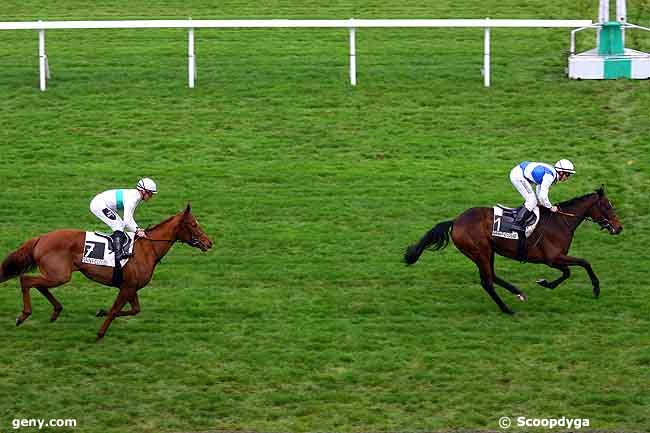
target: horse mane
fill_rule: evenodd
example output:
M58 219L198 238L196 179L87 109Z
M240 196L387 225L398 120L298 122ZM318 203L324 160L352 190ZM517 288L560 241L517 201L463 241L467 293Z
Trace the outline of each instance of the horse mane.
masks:
M601 185L595 192L593 192L577 197L575 197L566 201L559 203L560 208L561 207L565 207L570 206L578 202L580 202L594 195L594 194L598 194L600 196L604 195L604 189Z
M152 226L151 225L146 228L145 231L150 231L155 229L167 223L178 215L178 213L167 218L161 222Z

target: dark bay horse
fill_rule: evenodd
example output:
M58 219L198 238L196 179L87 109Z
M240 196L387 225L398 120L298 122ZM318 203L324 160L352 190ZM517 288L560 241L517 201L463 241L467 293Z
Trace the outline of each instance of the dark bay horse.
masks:
M0 283L12 278L20 276L23 300L23 311L16 321L16 327L24 322L32 313L30 293L30 288L35 288L48 299L54 308L50 321L56 321L63 308L59 301L53 296L49 289L62 285L70 281L72 272L79 271L92 280L105 285L112 285L113 268L82 263L82 255L84 251L85 232L77 230L56 230L28 240L19 248L7 256L0 267ZM123 269L123 280L117 297L109 311L100 310L97 316L107 316L97 334L97 340L102 338L115 317L135 315L141 312L137 291L148 284L152 277L156 265L167 253L176 241L186 243L205 252L211 248L213 243L202 230L192 213L189 203L185 210L146 230L147 238L137 238L134 246L133 255ZM41 275L33 276L23 274L37 266ZM128 301L132 308L127 311L121 311Z
M581 266L587 271L592 283L594 296L598 298L600 291L599 281L588 261L567 255L576 229L586 218L599 224L602 230L606 229L612 234L619 234L623 229L611 203L602 187L592 193L563 202L558 205L560 212L553 213L545 208L540 208L540 223L528 240L527 261L534 263L542 263L561 271L562 275L553 281L540 280L536 282L544 287L552 289L556 287L570 276L570 266ZM482 286L504 313L513 313L497 294L494 287L495 283L513 293L523 302L526 298L525 294L519 289L496 275L494 271L494 253L517 260L517 241L498 237L492 237L493 217L493 208L470 208L453 220L440 223L427 232L418 243L408 247L404 255L404 260L407 265L414 264L426 249L438 250L447 246L451 237L457 248L477 265L480 275Z

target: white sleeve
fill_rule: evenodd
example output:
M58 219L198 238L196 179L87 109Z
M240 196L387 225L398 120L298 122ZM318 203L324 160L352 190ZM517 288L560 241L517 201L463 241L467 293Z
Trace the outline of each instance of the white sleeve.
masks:
M539 203L544 207L549 208L553 206L548 197L550 186L553 184L554 178L551 174L546 173L543 178L541 184L537 185L536 189L536 193L538 198Z
M125 225L125 229L131 232L134 232L138 229L138 225L134 219L134 213L136 208L140 201L136 199L135 200L130 197L127 200L125 196L125 199L123 203L124 207L124 213L123 218Z

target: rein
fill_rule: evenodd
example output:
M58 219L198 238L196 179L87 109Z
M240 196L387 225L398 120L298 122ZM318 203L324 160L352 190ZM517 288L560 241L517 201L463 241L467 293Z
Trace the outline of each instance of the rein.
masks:
M559 213L558 214L570 217L577 217L577 215L575 214L562 211L558 209L559 210L555 213Z
M570 225L566 217L571 217L575 218L579 217L575 214L562 211L558 206L558 209L556 213L562 216L564 221L568 228L570 228Z
M136 239L142 239L147 240L151 242L159 242L172 243L172 244L178 241L178 242L185 243L191 246L198 246L199 242L198 238L193 238L188 241L177 239L153 239L146 237L139 237ZM156 258L156 263L159 263L162 259L165 254L161 255L163 256L157 257Z
M584 216L583 218L591 222L597 223L600 227L601 231L607 229L611 228L613 227L610 221L605 218L598 219L598 220L592 218L588 216ZM577 218L578 215L562 211L558 207L558 211L555 213L562 215L565 222L568 227L570 225L565 217L573 217Z
M191 246L197 246L199 242L198 238L193 238L189 240L171 239L153 239L146 237L138 237L138 239L143 239L147 240L151 242L162 242L173 243L179 241L177 242L185 243Z

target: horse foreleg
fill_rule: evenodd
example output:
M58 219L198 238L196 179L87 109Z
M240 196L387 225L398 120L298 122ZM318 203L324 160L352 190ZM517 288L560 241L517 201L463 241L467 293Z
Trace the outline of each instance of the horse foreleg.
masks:
M124 306L127 301L131 296L128 294L126 289L121 289L113 305L109 311L106 318L98 331L96 340L98 341L103 338L108 328L114 319Z
M132 308L127 311L121 311L116 314L117 317L126 316L133 316L137 315L140 311L140 307L139 300L137 293L128 301ZM99 309L96 314L96 317L102 317L108 315L107 311L103 309Z
M536 281L540 286L551 289L555 288L564 281L569 278L571 274L569 266L549 265L552 267L561 271L562 271L562 275L556 279L550 282L545 279L541 279Z
M584 268L588 274L591 280L592 284L592 290L594 297L598 297L600 293L600 285L599 280L592 268L590 263L584 259L562 255L561 255L553 259L551 266L560 268L570 266L580 266Z

